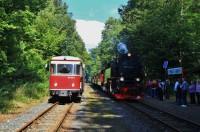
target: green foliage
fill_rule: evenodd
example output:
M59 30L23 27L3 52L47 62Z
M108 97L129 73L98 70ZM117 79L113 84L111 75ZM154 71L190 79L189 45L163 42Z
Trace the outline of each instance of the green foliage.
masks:
M15 100L17 101L26 103L28 101L26 100L35 99L41 99L39 98L44 97L48 95L48 91L47 89L48 85L48 81L46 79L45 83L31 83L33 84L26 83L20 86L16 91L15 96Z
M3 83L3 84L0 90L0 113L9 113L13 111L20 106L18 106L18 104L23 103L30 103L31 100L37 100L44 97L48 95L48 88L47 90L48 85L48 81L46 79L44 82L38 83L39 82L33 83L28 83L22 84L18 82L18 84Z
M97 48L93 49L92 49L90 54L92 59L89 69L90 69L90 75L94 75L100 72L100 69L103 69L110 61L111 60L116 57L116 47L118 43L119 43L121 38L120 37L120 33L124 27L119 19L109 18L105 24L105 29L102 34L102 39L103 39L100 44L99 44Z
M121 16L122 21L118 20L115 20L111 18L106 22L106 26L103 32L103 40L91 55L91 56L95 56L100 58L99 62L92 67L96 74L98 71L95 67L101 67L117 55L115 54L116 48L116 44L120 41L124 41L127 45L130 52L137 54L139 54L142 59L143 64L145 72L148 78L160 78L164 77L165 72L162 66L164 60L169 60L169 67L175 67L182 66L187 73L189 77L194 76L192 72L197 70L200 65L200 25L200 4L199 0L186 0L188 1L180 0L156 0L152 1L146 0L129 0L127 4L123 6L119 9L119 13ZM199 74L198 72L195 74Z
M199 44L200 46L199 39L200 38L195 35L199 32L199 28L193 23L199 23L199 9L199 2L193 0L185 1L179 0L169 1L157 0L153 1L141 0L129 0L128 5L124 6L119 10L124 23L125 27L122 33L122 37L127 39L127 42L129 49L140 54L143 59L143 62L145 71L150 78L159 78L163 76L164 70L162 69L162 65L163 61L167 59L169 62L169 67L173 67L182 66L189 71L194 65L200 65L199 60ZM181 63L178 62L181 60Z
M68 15L67 9L67 5L63 3L59 0L46 0L42 1L38 0L28 1L7 1L3 0L1 3L1 7L0 9L2 12L0 16L1 17L0 22L0 60L1 64L0 75L0 79L8 79L11 81L24 80L24 82L30 80L35 81L39 81L45 78L45 74L44 67L45 63L53 56L62 55L69 55L81 57L84 61L86 56L88 59L88 55L86 51L85 46L75 29L75 21L71 19Z
M47 87L42 87L48 76L48 72L45 69L45 65L49 60L53 56L57 56L66 55L77 56L83 59L86 64L89 60L89 56L86 50L83 42L78 34L75 29L75 21L70 18L72 17L68 15L67 7L66 3L63 3L62 0L22 0L1 0L0 5L0 73L0 83L7 86L0 85L0 90L5 90L9 85L13 84L11 88L8 89L8 91L10 98L6 101L2 103L3 107L10 106L10 102L13 98L17 98L22 101L28 99L28 97L36 99L42 97L43 93L46 93ZM0 98L6 97L2 94Z
M105 29L102 34L103 38L103 41L100 43L98 47L100 51L99 54L99 55L101 59L102 65L105 65L106 64L112 59L116 56L116 48L117 44L121 41L120 38L121 40L120 36L120 33L124 27L123 26L121 23L121 21L117 19L111 18L109 18L106 23L105 25Z
M95 49L92 49L90 54L91 58L92 61L90 61L89 66L87 68L90 76L94 75L100 72L99 70L101 69L101 63L99 55L99 52L97 48L93 48Z

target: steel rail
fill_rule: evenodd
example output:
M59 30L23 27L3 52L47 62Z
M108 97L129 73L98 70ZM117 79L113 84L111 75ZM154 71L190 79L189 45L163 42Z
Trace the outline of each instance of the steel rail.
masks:
M149 107L156 110L161 111L169 115L177 118L181 120L185 120L184 121L197 126L200 127L200 124L189 119L186 119L183 117L178 116L167 111L159 109L160 108L154 107L153 106L148 104L141 101L138 102Z
M186 119L183 117L178 116L173 114L166 111L152 106L141 101L137 101L140 103L144 105L146 105L146 107L150 107L152 109L159 111L164 114L171 116L172 119L172 117L178 119L176 120L181 120L188 123L189 124L194 126L199 127L199 132L200 132L200 124L197 123L188 119ZM168 127L169 128L170 128L175 131L180 132L181 132L183 131L173 125L171 125L167 123L165 122L167 121L162 121L162 119L159 119L150 114L149 114L146 112L130 104L131 103L124 102L125 104L126 105L132 108L133 106L134 108L134 109L144 114L148 117L153 120L155 120ZM99 89L97 90L101 92ZM103 94L106 95L107 97L107 94Z
M133 106L129 103L125 102L122 103L124 104L130 108L136 110L141 113L145 115L149 118L153 120L155 120L168 127L175 131L180 132L179 130L175 128L170 125L169 125L162 121L157 119L158 118L156 118L145 112L138 108ZM108 98L108 95L104 93L102 94L106 95ZM116 100L112 99L113 101L118 102ZM99 89L97 90L100 91L102 93ZM98 84L97 86L99 86Z
M55 103L50 107L47 109L43 111L34 118L28 122L20 128L17 130L15 131L20 132L25 131L28 127L41 117L46 113L48 112L59 103L57 102Z
M66 111L66 112L62 118L57 125L53 131L54 132L58 132L58 131L62 125L62 124L70 112L74 104L73 102L72 102Z
M170 128L175 131L180 132L179 130L164 122L160 120L159 119L152 116L146 112L134 106L127 103L124 103L131 108L135 108L133 109L136 110L143 114L154 121L157 121L162 124Z
M132 105L129 103L125 103L126 105L132 108L133 108L138 111L142 113L151 119L157 121L171 129L177 132L181 132L184 131L179 128L173 125L169 124L169 122L164 121L161 119L159 119L159 118L152 115L151 114L146 112L147 111L140 109L142 108L137 108L137 106ZM163 114L165 114L171 116L173 118L175 118L179 120L182 120L192 125L194 125L200 128L199 123L198 125L194 124L193 123L189 121L178 117L179 116L174 116L174 115L168 112L166 112L162 110L156 108L150 105L144 103L138 102L142 104L142 105L146 105L143 107L150 107L150 109L153 109Z

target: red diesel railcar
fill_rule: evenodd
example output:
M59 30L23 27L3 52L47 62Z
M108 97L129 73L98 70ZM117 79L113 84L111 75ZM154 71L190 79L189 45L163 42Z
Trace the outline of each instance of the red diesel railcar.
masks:
M82 94L84 90L84 71L83 64L80 58L71 56L58 56L52 58L50 64L50 70L49 87L50 95L54 97L81 97Z

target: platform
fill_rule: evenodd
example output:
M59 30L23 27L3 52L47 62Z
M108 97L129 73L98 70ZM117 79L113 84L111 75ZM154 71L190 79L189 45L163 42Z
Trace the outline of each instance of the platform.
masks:
M164 111L166 111L173 114L188 120L190 120L196 123L200 124L200 105L196 104L189 104L189 102L187 107L181 107L181 106L176 104L175 100L172 99L166 100L161 101L156 98L148 97L150 96L145 96L144 101L144 103L147 103L151 105Z

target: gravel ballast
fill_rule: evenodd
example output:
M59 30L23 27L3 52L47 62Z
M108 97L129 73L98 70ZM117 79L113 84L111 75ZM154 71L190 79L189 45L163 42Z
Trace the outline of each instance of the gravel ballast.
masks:
M21 127L27 122L28 122L41 112L50 107L53 104L50 104L46 102L44 103L38 104L38 105L31 108L26 112L19 115L14 119L10 119L4 122L0 123L0 131L15 131Z

